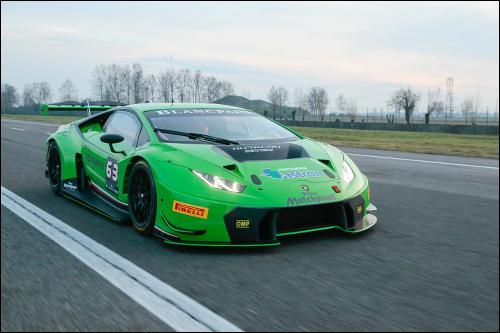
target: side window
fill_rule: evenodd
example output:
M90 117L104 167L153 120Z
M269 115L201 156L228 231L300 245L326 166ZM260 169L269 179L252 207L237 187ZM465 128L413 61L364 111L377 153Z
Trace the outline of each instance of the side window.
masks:
M130 146L135 147L139 133L141 127L138 121L133 115L126 112L117 112L111 116L106 123L105 128L105 133L110 134L118 134L124 136L124 143Z
M150 142L150 138L144 126L143 126L140 132L137 142L137 147L141 146L147 143L148 142Z

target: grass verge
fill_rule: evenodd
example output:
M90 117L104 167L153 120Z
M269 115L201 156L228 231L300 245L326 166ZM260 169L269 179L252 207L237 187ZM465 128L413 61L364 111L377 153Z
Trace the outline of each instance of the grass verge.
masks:
M310 138L337 146L355 147L423 153L488 158L499 159L499 136L489 135L469 135L442 133L424 132L387 131L377 130L361 130L303 127L290 127L294 130L301 134Z

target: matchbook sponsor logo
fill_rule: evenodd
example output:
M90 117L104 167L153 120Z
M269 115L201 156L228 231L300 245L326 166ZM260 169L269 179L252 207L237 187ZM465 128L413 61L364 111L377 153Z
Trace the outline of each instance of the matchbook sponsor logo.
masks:
M174 200L172 210L179 213L183 214L200 218L207 219L208 213L208 208L192 205L180 202Z

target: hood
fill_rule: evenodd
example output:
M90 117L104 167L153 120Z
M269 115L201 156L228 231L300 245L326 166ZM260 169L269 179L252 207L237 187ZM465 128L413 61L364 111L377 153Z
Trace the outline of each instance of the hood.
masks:
M244 180L246 184L281 186L285 187L291 183L299 182L307 184L312 183L331 182L333 177L338 179L337 171L342 165L342 152L334 149L328 154L321 144L309 139L302 139L290 142L266 144L232 145L188 144L159 144L167 148L174 148L167 150L165 155L167 159L178 165L237 181L234 177Z

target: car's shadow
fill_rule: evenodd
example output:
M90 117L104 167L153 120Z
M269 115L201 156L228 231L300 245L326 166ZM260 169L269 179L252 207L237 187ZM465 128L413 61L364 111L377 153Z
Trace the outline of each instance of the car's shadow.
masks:
M199 246L179 245L164 243L163 245L170 250L178 252L194 254L209 254L238 255L271 254L276 251L279 251L281 247L294 247L307 245L309 243L318 243L330 241L335 242L344 242L359 241L373 236L376 226L374 226L369 230L358 233L349 233L336 229L300 234L281 237L277 240L282 244L277 246L257 246L253 247L217 246ZM159 243L163 241L158 238Z

